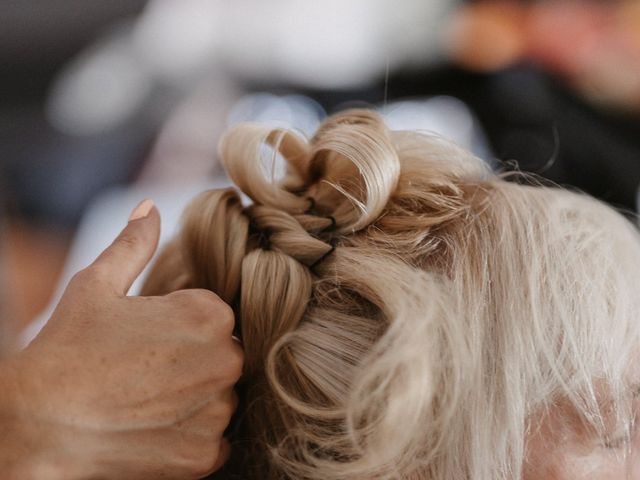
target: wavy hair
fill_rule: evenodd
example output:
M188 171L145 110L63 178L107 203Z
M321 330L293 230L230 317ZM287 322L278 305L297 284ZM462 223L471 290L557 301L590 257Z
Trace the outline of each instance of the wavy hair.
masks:
M232 181L251 201L243 202L236 188L203 192L187 209L181 234L160 256L142 292L160 295L184 287L210 289L233 306L246 355L239 412L230 432L235 453L226 471L233 478L328 480L376 479L519 480L528 460L526 444L533 416L565 400L594 435L609 440L618 425L632 426L631 398L637 376L631 361L640 345L640 237L632 224L612 209L585 195L556 188L511 183L490 171L481 160L441 138L414 132L389 131L375 112L352 109L329 117L309 141L294 132L256 124L242 124L231 129L222 138L218 153ZM276 182L264 167L265 155L286 161L286 175ZM622 435L630 439L630 427Z

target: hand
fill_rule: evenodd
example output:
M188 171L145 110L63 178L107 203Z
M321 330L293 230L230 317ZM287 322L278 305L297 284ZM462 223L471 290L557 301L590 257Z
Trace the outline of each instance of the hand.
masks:
M154 253L159 238L160 216L148 200L140 206L142 218L133 218L114 242L92 265L75 275L48 323L32 344L10 362L20 400L19 419L31 453L37 453L38 461L30 461L44 472L57 472L63 478L99 478L136 479L141 478L196 479L215 471L227 458L229 448L222 435L237 404L233 388L241 373L243 352L232 336L234 320L232 310L213 293L203 290L183 290L161 297L127 297L126 293Z

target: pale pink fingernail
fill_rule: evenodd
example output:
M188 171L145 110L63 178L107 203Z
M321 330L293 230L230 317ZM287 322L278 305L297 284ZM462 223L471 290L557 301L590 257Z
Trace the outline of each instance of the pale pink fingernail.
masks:
M150 199L145 199L133 209L128 220L129 222L147 217L154 205L154 201Z

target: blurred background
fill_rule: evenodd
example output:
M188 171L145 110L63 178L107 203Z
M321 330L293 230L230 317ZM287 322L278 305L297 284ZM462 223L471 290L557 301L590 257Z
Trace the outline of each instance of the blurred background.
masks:
M0 8L0 274L0 350L6 352L33 337L71 274L91 261L122 227L131 208L146 195L155 198L163 216L163 239L171 236L185 203L199 190L227 183L215 155L220 132L237 121L254 120L290 127L309 136L326 114L357 105L378 108L391 128L435 131L468 148L499 170L520 169L587 192L630 214L637 210L640 164L640 1L557 0L539 1L497 0L349 0L298 1L288 0L148 0L2 0Z

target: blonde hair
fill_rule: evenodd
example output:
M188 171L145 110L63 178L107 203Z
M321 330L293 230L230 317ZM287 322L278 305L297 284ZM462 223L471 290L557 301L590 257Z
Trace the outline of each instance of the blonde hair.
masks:
M196 198L185 213L183 232L159 259L142 293L160 294L183 287L209 288L234 307L247 360L241 386L243 399L233 435L236 459L227 468L242 478L492 480L521 478L532 415L549 410L561 399L570 402L592 433L606 439L612 435L612 425L631 425L631 393L636 377L631 361L640 343L640 241L637 231L625 218L588 196L554 188L510 183L491 172L482 161L441 138L414 132L389 131L375 112L353 109L329 117L309 141L290 131L254 124L237 125L224 135L218 152L231 179L253 202L245 207L235 189L208 191ZM287 162L286 176L276 183L264 170L263 159L266 150Z

